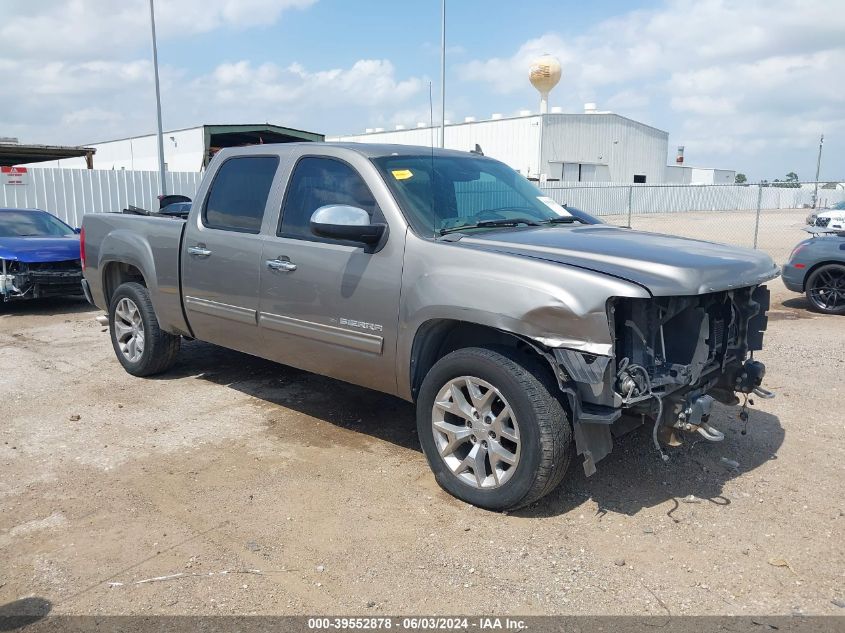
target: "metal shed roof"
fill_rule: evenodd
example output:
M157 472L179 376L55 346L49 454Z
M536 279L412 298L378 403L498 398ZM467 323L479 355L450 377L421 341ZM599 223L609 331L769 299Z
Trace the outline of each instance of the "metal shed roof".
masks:
M324 135L322 134L268 124L223 124L221 125L203 125L204 146L206 150L203 164L207 165L209 161L216 151L225 147L236 147L261 144L301 142L319 142L324 140Z
M22 164L55 160L66 158L86 157L90 165L91 160L96 149L89 147L40 145L28 145L16 143L0 143L0 166L13 166Z
M285 142L308 141L317 142L325 140L323 134L312 132L265 123L265 124L232 124L203 125L207 138L218 135L225 135L233 139L239 135L244 138L244 144L257 142L262 135L270 135L275 140L266 142Z

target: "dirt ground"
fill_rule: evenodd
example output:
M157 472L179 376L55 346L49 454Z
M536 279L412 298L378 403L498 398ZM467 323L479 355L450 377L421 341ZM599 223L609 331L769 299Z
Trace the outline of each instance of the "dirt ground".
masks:
M845 369L845 319L808 313L803 300L777 283L765 350L757 356L768 365L767 386L779 393L774 401L757 401L745 437L735 411L720 407L712 422L727 434L723 444L699 442L672 450L669 463L660 463L644 429L622 438L589 480L576 462L561 487L537 505L509 515L487 512L454 500L437 487L420 451L411 404L199 342L185 343L177 367L157 379L135 379L121 369L94 311L81 300L46 301L2 307L0 328L0 605L31 595L49 601L53 614L750 614L845 614L845 520L842 398Z

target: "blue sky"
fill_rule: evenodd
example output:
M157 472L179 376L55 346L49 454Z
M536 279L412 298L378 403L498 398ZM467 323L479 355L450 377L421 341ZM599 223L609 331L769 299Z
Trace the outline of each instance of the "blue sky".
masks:
M202 34L184 41L168 40L160 45L162 60L199 71L209 71L222 60L263 59L284 62L298 61L314 68L341 67L356 59L392 59L401 64L404 73L415 76L426 75L439 79L440 67L439 57L441 16L439 0L411 0L401 3L378 0L323 0L302 11L292 10L276 23L251 29L246 33L238 27L227 28L222 35L226 38L225 52L210 52L220 44L220 31ZM448 45L465 49L453 53L451 61L456 62L470 57L490 58L516 48L523 42L544 32L536 19L527 14L527 4L512 1L448 0ZM531 12L549 15L564 37L571 37L595 23L623 12L633 5L629 2L564 2L558 1L531 1ZM655 3L636 3L639 9Z
M826 133L822 179L845 179L845 87L840 77L845 66L845 14L836 0L592 2L448 0L447 118L454 120L537 108L537 96L526 78L528 59L547 51L562 59L564 77L549 100L567 111L579 111L587 101L670 132L670 150L685 144L688 164L735 169L754 179L775 179L794 169L804 179L813 178L819 133ZM439 75L440 1L240 0L158 0L157 9L164 123L170 129L205 123L269 122L334 134L429 120L428 85L434 83L435 120L439 118ZM146 133L154 129L147 0L44 0L23 5L15 0L0 0L0 73L17 79L0 84L0 101L17 105L0 110L0 136L18 136L22 141L76 144Z

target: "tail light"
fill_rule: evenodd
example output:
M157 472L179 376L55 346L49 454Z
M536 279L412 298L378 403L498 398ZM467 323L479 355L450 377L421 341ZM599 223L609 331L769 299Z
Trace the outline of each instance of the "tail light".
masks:
M799 244L794 248L789 257L788 261L792 261L796 256L803 248L806 244Z
M80 257L81 267L84 272L86 266L85 245L85 231L84 227L82 227L79 234L80 244Z

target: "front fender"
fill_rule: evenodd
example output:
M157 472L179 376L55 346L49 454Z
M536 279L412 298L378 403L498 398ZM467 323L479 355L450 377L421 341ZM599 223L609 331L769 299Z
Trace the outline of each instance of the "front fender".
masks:
M403 276L399 345L397 356L400 389L407 384L410 391L411 360L415 336L426 323L436 319L461 321L490 327L532 340L545 347L575 349L593 354L608 356L612 354L613 339L607 316L607 302L610 297L619 296L648 298L649 294L644 288L623 280L582 269L535 259L494 252L472 251L437 242L420 245L418 238L409 239Z

